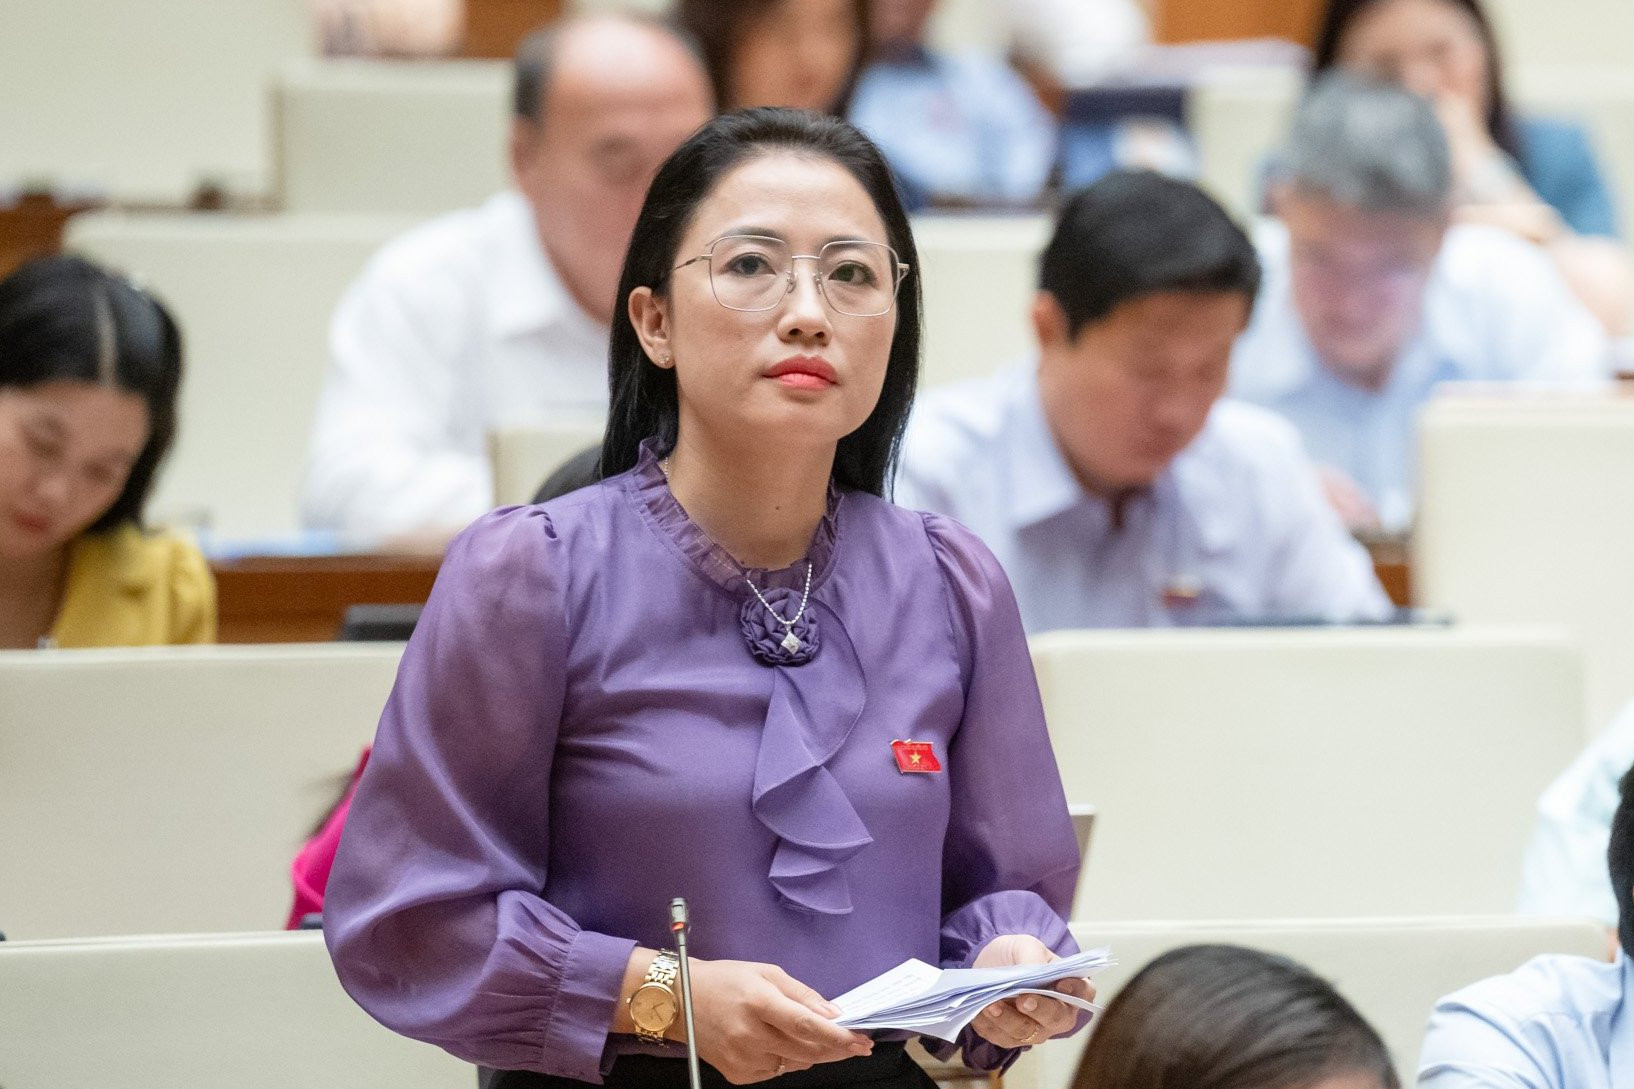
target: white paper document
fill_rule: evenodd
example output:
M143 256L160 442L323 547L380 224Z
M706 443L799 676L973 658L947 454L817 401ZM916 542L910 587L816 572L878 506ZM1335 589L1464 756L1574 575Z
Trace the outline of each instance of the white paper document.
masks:
M832 1000L843 1011L836 1024L853 1030L888 1029L906 1030L952 1042L987 1004L1024 994L1040 994L1092 1012L1099 1012L1100 1005L1046 988L1057 980L1073 976L1087 976L1111 963L1110 950L1103 947L1043 964L980 969L942 969L918 960L910 960Z

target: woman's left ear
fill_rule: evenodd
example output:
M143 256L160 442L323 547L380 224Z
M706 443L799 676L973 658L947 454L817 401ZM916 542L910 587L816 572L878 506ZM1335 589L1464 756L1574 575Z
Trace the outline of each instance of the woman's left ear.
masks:
M642 286L633 290L627 304L628 318L648 357L659 366L668 369L674 365L669 345L669 336L666 299L655 294L650 287Z

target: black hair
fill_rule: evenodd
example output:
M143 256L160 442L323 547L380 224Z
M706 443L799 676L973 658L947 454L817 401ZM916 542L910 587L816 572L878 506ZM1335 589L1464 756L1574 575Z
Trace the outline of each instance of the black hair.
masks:
M1354 1007L1327 982L1290 958L1239 946L1219 944L1186 946L1167 952L1146 965L1110 1002L1090 1039L1075 1076L1072 1089L1301 1089L1328 1078L1359 1073L1373 1076L1384 1089L1399 1089L1400 1083L1382 1039Z
M675 17L679 25L697 44L721 109L734 102L731 73L733 55L746 33L780 3L796 0L678 0ZM848 113L854 92L871 51L869 11L869 0L850 0L857 37L857 51L851 68L830 111L834 117L843 117ZM768 103L751 105L781 105Z
M1054 232L1040 259L1040 288L1054 296L1067 316L1072 337L1086 325L1101 320L1122 303L1141 296L1166 291L1242 293L1251 304L1260 286L1260 266L1253 243L1217 202L1195 186L1145 170L1120 170L1109 174L1066 199Z
M1488 110L1485 122L1490 135L1499 148L1513 159L1519 159L1520 150L1519 139L1505 93L1501 61L1495 31L1479 0L1440 0L1465 13L1473 22L1486 53ZM1345 36L1358 18L1384 0L1330 0L1317 34L1311 71L1313 79L1338 65L1338 55Z
M183 350L179 330L164 305L126 280L78 256L56 255L29 260L0 283L0 387L27 387L59 379L106 385L142 396L149 414L148 441L130 469L123 491L87 530L94 533L126 523L139 524L158 469L174 439Z
M1618 911L1618 941L1626 954L1634 957L1634 769L1630 769L1620 781L1620 801L1611 822L1607 856L1609 876Z
M910 269L896 296L897 323L880 398L864 424L838 442L833 475L839 486L885 496L917 384L921 327L918 257L909 223L893 184L890 170L878 148L849 123L814 112L777 108L754 108L721 115L698 130L663 164L653 181L631 237L616 297L622 302L643 285L663 296L681 239L698 208L728 171L757 156L780 152L830 161L849 172L869 195L886 228L888 242ZM653 437L660 452L674 448L678 426L678 391L674 369L660 368L648 357L628 319L613 322L609 353L610 412L601 455L601 474L608 477L633 467L642 441Z

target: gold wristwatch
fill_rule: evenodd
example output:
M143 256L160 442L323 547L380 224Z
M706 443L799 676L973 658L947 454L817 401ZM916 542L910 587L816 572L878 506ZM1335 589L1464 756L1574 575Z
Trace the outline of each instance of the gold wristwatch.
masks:
M664 1041L664 1033L675 1021L679 1012L679 1000L674 986L678 972L679 960L675 953L661 950L654 958L642 984L636 988L628 1000L628 1009L638 1037L651 1043Z

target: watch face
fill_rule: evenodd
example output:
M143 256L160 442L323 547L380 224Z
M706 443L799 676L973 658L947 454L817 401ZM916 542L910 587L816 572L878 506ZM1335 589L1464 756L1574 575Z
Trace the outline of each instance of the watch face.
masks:
M643 1030L656 1033L664 1031L674 1022L678 1012L676 1000L668 989L657 985L647 984L636 990L630 1000L630 1013L632 1021Z

